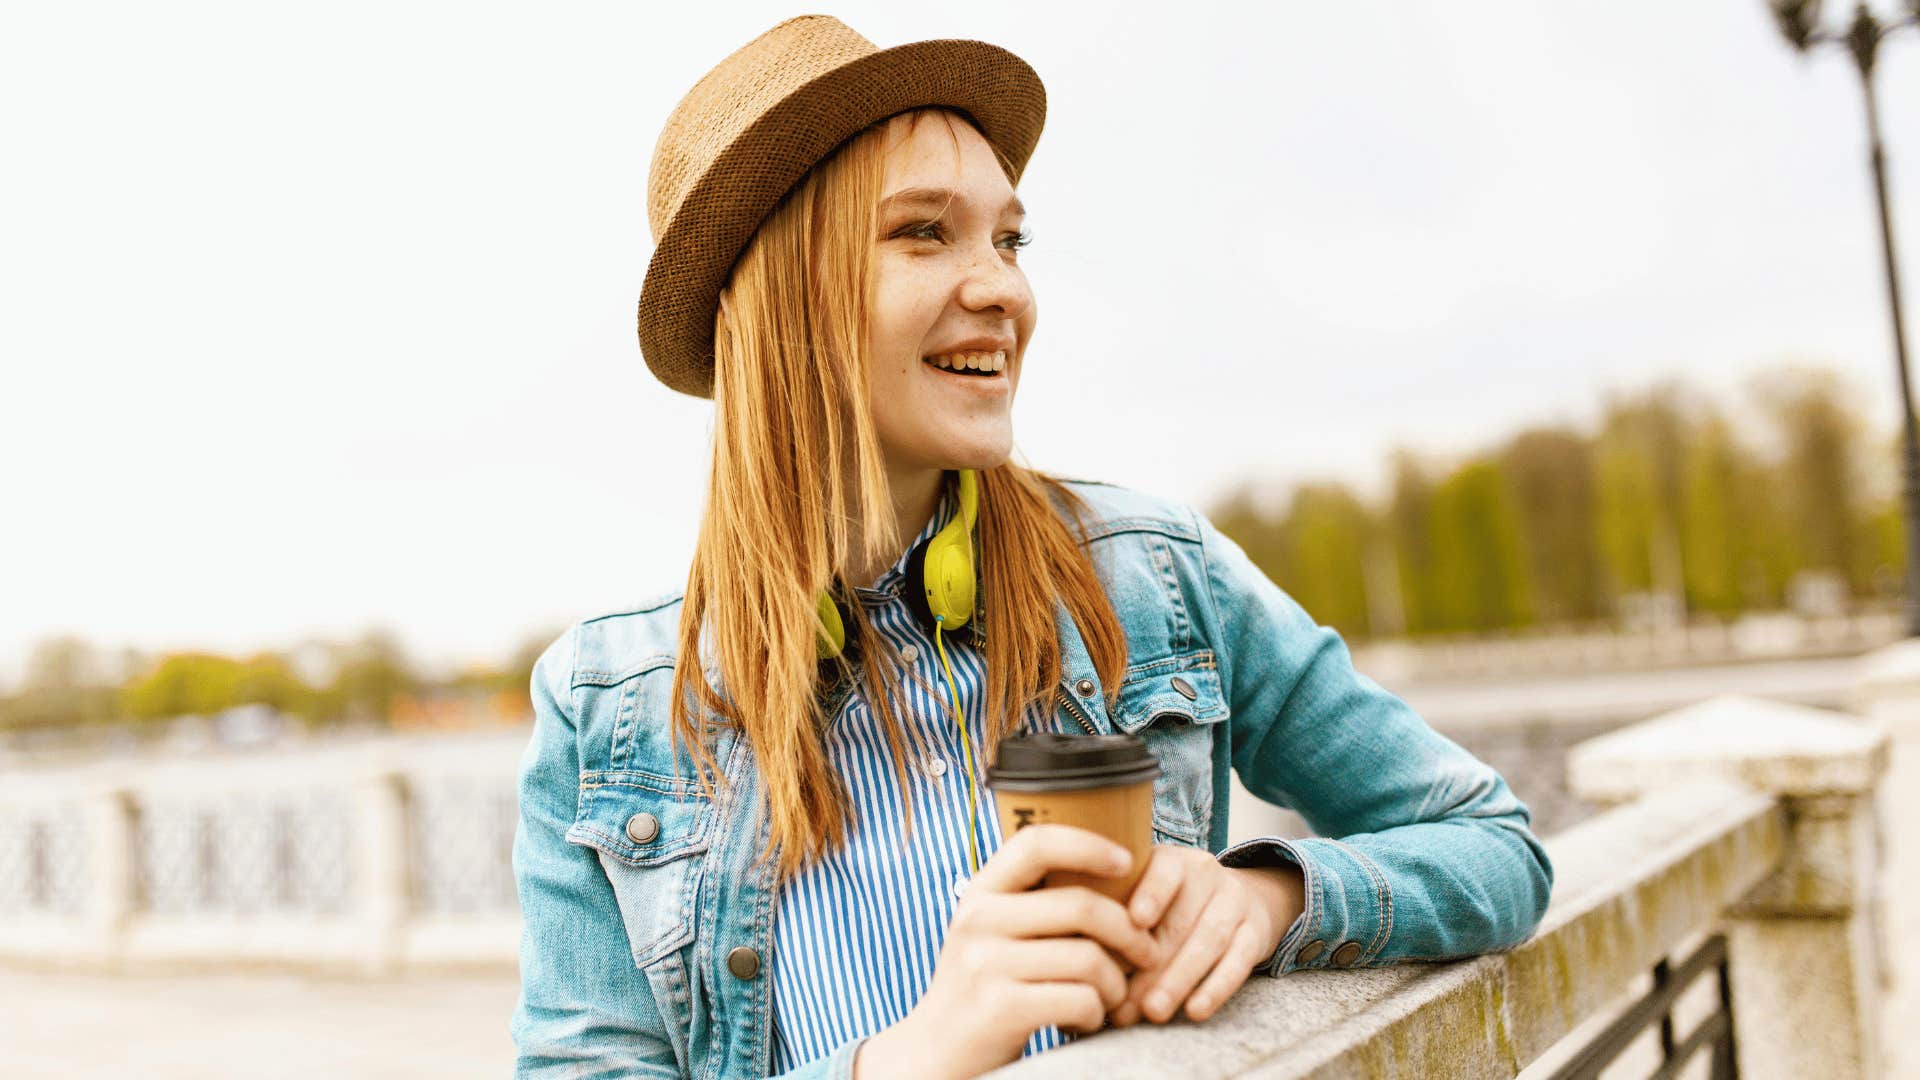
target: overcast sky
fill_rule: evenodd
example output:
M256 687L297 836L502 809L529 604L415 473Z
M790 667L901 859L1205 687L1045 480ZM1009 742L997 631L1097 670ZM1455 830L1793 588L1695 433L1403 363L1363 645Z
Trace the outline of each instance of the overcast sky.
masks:
M500 656L518 641L682 583L703 495L711 406L655 383L634 344L633 309L648 252L645 176L656 133L680 94L725 54L800 8L787 4L255 3L12 4L0 34L0 365L0 450L7 522L0 534L0 679L11 679L34 639L72 631L109 646L246 650L386 625L433 665ZM1014 414L1020 452L1039 468L1114 481L1205 505L1239 478L1372 480L1391 446L1460 453L1529 421L1587 418L1602 391L1672 374L1731 388L1751 371L1797 357L1845 369L1891 428L1896 396L1856 77L1838 51L1803 62L1778 41L1762 2L1344 3L1100 5L835 3L827 9L882 46L935 37L982 37L1026 57L1049 88L1049 122L1021 189L1036 242L1022 255L1042 310ZM1920 33L1889 41L1880 82L1912 318L1920 285Z

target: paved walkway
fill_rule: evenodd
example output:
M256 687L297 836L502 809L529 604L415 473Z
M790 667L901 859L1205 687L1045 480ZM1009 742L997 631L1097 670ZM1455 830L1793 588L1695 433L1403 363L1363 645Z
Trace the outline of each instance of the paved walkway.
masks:
M513 977L430 978L366 981L260 974L129 977L81 975L0 967L0 1001L7 1002L0 1037L0 1076L15 1078L186 1080L241 1078L416 1080L427 1077L506 1077L512 1072L512 1047L507 1027L518 991Z

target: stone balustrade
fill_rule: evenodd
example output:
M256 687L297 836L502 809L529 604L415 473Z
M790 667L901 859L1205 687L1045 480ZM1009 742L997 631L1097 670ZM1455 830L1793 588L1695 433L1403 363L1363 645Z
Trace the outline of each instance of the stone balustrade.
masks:
M1003 1070L1008 1076L1544 1076L1577 1055L1660 963L1715 935L1727 941L1733 1036L1741 1072L1749 1077L1919 1075L1911 1048L1888 1037L1885 1015L1918 1014L1913 988L1897 979L1896 949L1920 959L1914 892L1920 880L1920 644L1901 643L1863 660L1851 713L1749 698L1716 698L1587 740L1568 753L1564 777L1576 798L1606 810L1546 839L1557 872L1553 902L1536 935L1513 950L1459 961L1255 978L1208 1024L1143 1025L1090 1037ZM376 974L448 966L514 971L518 923L509 857L516 814L513 781L525 730L462 738L388 739L359 746L189 762L109 761L81 768L9 773L0 787L0 959L112 970L259 965ZM1236 837L1267 826L1236 801Z
M519 923L510 859L516 812L514 774L526 732L480 736L373 740L357 746L187 760L121 759L74 768L11 772L0 787L0 959L120 971L178 967L277 967L376 975L414 967L490 968L510 973L516 966Z
M1386 684L1397 686L1418 682L1683 667L1756 660L1853 655L1899 641L1904 630L1903 615L1891 609L1810 618L1782 612L1748 614L1732 620L1705 618L1661 629L1623 630L1608 626L1592 628L1548 627L1402 640L1385 639L1355 647L1356 663Z
M1013 1078L1178 1075L1185 1077L1394 1077L1550 1075L1580 1054L1651 968L1714 934L1728 941L1733 1042L1741 1075L1752 1078L1896 1076L1883 1040L1882 998L1892 982L1883 918L1884 778L1891 739L1877 724L1839 712L1725 696L1585 742L1571 753L1569 777L1581 797L1613 808L1547 840L1557 877L1552 904L1533 938L1510 951L1457 961L1255 978L1207 1024L1140 1025L1085 1038L993 1074ZM1901 687L1920 703L1920 657Z

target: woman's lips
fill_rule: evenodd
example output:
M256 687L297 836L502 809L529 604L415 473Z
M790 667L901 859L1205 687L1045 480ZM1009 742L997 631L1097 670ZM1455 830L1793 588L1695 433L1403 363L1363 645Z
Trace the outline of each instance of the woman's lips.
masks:
M946 383L968 384L977 391L993 393L1005 393L1011 384L1005 369L990 373L960 373L937 365L928 360L922 359L922 365L936 375L939 380Z

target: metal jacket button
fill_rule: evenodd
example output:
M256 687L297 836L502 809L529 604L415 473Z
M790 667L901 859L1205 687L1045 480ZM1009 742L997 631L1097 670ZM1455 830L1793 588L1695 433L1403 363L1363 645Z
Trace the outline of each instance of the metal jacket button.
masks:
M645 844L656 838L660 830L658 819L651 813L641 812L634 815L628 820L625 830L629 839L636 844Z
M1301 964L1309 964L1318 959L1326 950L1325 941L1315 940L1304 946L1297 955L1297 962Z
M1197 691L1183 678L1176 676L1171 679L1171 684L1174 690L1190 701L1197 698Z
M1342 967L1351 966L1359 957L1363 949L1357 942L1348 941L1339 946L1334 952L1331 958L1333 964Z
M1089 696L1093 694L1095 689L1095 685L1091 679L1081 678L1075 685L1076 691L1082 696Z
M750 947L740 946L730 951L727 957L727 967L732 974L741 980L750 980L756 976L760 965L760 961L756 951Z

